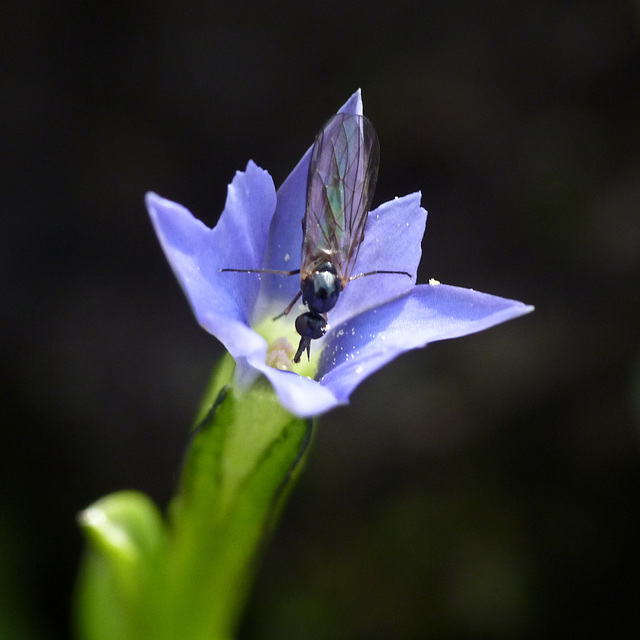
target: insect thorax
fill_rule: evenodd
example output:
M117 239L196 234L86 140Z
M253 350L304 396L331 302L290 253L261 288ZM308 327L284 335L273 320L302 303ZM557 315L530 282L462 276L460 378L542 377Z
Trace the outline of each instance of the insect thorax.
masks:
M310 311L321 314L326 313L334 307L338 299L341 289L341 284L334 265L330 262L324 262L317 267L310 275L305 277L301 282L302 302L309 307Z

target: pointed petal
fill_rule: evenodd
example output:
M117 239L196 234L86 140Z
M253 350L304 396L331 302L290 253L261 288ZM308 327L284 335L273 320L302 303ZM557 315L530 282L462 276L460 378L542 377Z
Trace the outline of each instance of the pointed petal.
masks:
M445 285L418 285L409 293L379 308L370 310L337 327L327 337L318 372L321 384L333 392L337 399L345 402L355 387L369 375L400 354L408 350L425 346L430 342L463 336L479 331L530 312L534 308L520 302L478 292L473 290Z
M261 265L268 237L268 229L275 207L275 191L272 180L267 172L250 161L245 172L238 172L229 186L225 208L216 227L212 230L195 218L186 208L152 193L146 195L146 204L157 235L167 258L189 301L200 324L221 340L233 355L240 349L243 342L248 339L249 319L259 290L259 276L240 273L220 273L219 268L255 268Z
M300 269L302 240L302 219L305 212L307 177L312 146L311 145L291 173L285 180L277 192L277 204L270 231L270 239L264 263L264 268L283 270ZM300 281L297 276L288 278L281 276L268 275L263 277L261 291L261 304L266 308L284 308L300 289ZM362 101L359 89L349 99L338 111L344 113L362 114Z
M342 293L336 307L329 313L329 321L332 326L336 326L368 309L382 305L411 290L415 286L416 274L422 253L421 244L425 229L427 213L420 205L421 194L417 192L385 203L369 214L364 238L355 267L354 275L380 270L404 271L412 275L378 274L351 281Z
M247 389L255 382L260 373L264 374L272 385L282 405L289 411L299 417L310 417L322 414L343 402L339 401L330 390L323 388L317 381L290 371L284 371L276 369L266 364L267 345L263 338L247 327L231 327L227 321L223 327L232 334L232 339L242 344L242 354L236 355L230 348L230 352L236 361L235 382L240 389Z
M290 371L282 371L265 365L264 356L262 358L250 359L250 364L260 371L269 379L275 390L282 405L289 411L299 417L310 417L322 414L339 405L344 404L344 400L339 400L330 389L324 387L314 380Z

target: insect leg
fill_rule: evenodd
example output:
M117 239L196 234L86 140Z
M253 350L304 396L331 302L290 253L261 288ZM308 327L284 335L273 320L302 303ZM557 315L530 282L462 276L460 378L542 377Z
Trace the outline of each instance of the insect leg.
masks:
M376 270L368 272L359 274L350 277L348 281L350 281L364 277L379 274L396 274L405 275L411 278L411 274L407 272L403 271L383 270Z
M247 269L225 268L220 268L218 272L233 272L246 273L269 274L289 276L299 274L301 269L289 270L291 271L268 269ZM291 302L282 313L273 318L273 320L277 320L279 318L288 314L301 296L303 292L299 291Z
M301 297L302 293L303 292L299 291L298 292L291 302L286 308L283 312L274 317L273 320L276 320L283 316L286 316L291 310L300 297ZM298 271L297 271L293 273L298 273Z
M283 270L263 269L247 269L225 268L220 268L218 272L234 272L247 273L270 274L289 276L301 273L299 269L288 271Z

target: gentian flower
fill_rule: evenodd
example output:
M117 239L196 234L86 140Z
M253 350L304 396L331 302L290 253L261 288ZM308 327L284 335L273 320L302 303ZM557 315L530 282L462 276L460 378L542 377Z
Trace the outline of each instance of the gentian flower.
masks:
M277 192L269 174L250 160L244 172L238 172L229 186L225 208L216 226L211 230L182 206L149 192L146 197L147 207L163 250L190 303L199 323L222 342L236 362L235 383L240 389L249 387L261 373L268 378L284 407L300 417L315 416L347 402L351 393L361 381L403 352L427 345L431 342L470 334L530 312L533 308L517 301L438 283L416 285L415 275L421 256L421 243L428 213L421 208L419 192L384 203L369 214L354 273L382 270L405 271L414 276L382 274L354 280L347 286L329 315L329 327L324 337L313 342L311 360L295 365L290 361L299 338L294 329L296 310L274 321L301 288L299 276L229 272L220 269L262 269L291 270L300 267L302 239L301 221L304 213L310 148ZM362 103L359 90L349 99L339 112L362 115Z

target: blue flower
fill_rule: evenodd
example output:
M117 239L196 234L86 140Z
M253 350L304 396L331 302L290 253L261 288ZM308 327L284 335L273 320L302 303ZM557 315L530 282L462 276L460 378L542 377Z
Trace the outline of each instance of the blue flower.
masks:
M310 154L309 149L277 192L269 174L250 161L244 172L237 172L228 189L226 205L217 225L211 230L180 205L149 192L146 197L147 207L162 248L192 307L199 323L222 342L236 361L235 383L242 389L252 384L261 373L269 379L284 407L300 417L318 415L348 401L350 394L361 381L403 352L427 345L431 342L470 334L532 311L531 305L437 282L416 286L415 276L383 274L355 280L348 285L329 314L329 327L325 336L313 342L311 361L293 365L291 359L299 338L294 329L296 310L274 321L300 289L299 276L220 272L222 268L291 270L300 267L302 239L301 219L304 213L307 176ZM421 242L428 214L420 205L420 192L386 202L370 213L354 273L382 270L404 271L415 275L421 256ZM339 111L361 115L362 104L358 90Z

